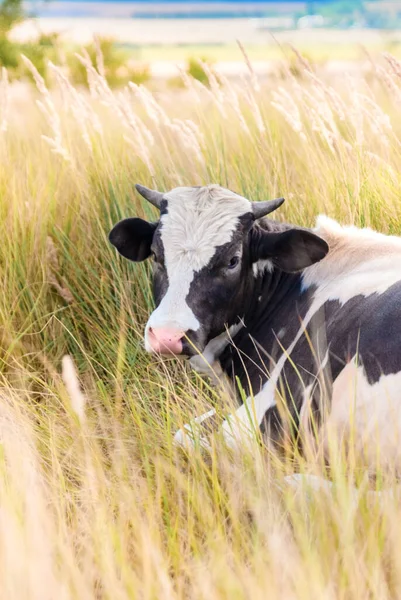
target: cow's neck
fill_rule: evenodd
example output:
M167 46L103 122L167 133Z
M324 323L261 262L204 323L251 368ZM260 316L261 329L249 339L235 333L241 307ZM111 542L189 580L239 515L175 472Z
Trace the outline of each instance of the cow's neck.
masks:
M255 393L268 378L267 372L271 371L272 366L283 352L283 348L287 348L296 337L313 299L313 289L303 291L302 286L303 273L289 274L274 268L273 272L255 278L253 291L251 295L252 300L243 313L243 321L244 325L233 337L233 343L226 346L220 356L221 367L229 376L238 378L244 388L248 391L250 382Z
M278 269L274 270L256 278L254 291L251 296L252 301L244 314L244 321L248 329L252 330L260 325L269 323L274 324L278 316L284 313L290 315L296 312L296 301L301 292L302 273L286 273Z

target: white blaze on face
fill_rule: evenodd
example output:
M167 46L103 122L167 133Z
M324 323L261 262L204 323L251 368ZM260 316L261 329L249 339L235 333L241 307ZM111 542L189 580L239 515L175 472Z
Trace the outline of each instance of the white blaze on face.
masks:
M200 323L187 303L186 299L196 272L206 266L214 255L217 247L230 242L239 224L239 216L251 212L251 203L246 199L228 190L215 185L200 188L182 187L176 188L164 196L167 201L167 213L161 216L161 238L164 250L164 259L168 277L168 289L160 304L150 316L145 331L145 344L147 351L151 350L148 340L148 328L168 328L186 331L199 329Z

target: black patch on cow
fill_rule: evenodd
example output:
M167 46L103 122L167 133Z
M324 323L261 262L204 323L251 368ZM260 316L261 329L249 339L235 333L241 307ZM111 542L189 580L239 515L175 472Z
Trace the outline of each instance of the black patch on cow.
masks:
M272 441L274 444L279 445L284 443L284 432L282 422L279 411L278 407L275 406L268 409L265 414L263 418L260 426L260 430L263 437Z
M168 274L165 265L165 258L164 247L161 238L161 232L163 225L161 220L159 226L157 229L154 236L151 248L153 259L153 296L156 308L158 306L167 292L169 283ZM164 205L163 210L163 214L168 211ZM164 201L162 203L163 206Z
M240 330L233 340L233 344L224 351L221 357L222 368L231 376L238 377L247 394L258 393L263 385L267 380L282 352L282 348L288 348L297 333L309 307L310 293L301 291L301 276L297 274L287 274L276 269L271 273L267 273L256 278L251 309L244 314L245 327Z
M151 246L154 234L159 223L150 223L145 220L138 218L127 218L116 224L109 234L109 240L116 248L121 255L132 261L139 262L148 258L151 253Z
M344 366L353 356L357 355L359 364L363 365L368 381L371 385L377 382L382 375L388 375L398 373L401 369L401 281L391 286L382 294L375 293L368 296L358 295L350 299L342 307L336 299L325 304L327 338L330 342L330 360L334 381Z
M298 228L293 228L278 232L267 232L263 229L255 226L251 231L250 249L253 262L262 259L271 259L274 265L281 270L290 273L302 270L323 259L328 252L328 246L327 242L310 231Z

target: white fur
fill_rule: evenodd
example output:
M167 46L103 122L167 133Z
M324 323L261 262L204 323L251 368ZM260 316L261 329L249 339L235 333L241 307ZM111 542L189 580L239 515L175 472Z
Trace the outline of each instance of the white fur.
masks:
M254 277L257 277L264 274L267 270L267 272L272 272L274 268L273 262L269 259L261 259L254 263L252 266Z
M275 388L276 384L270 379L258 394L253 397L248 397L246 400L234 414L229 416L224 422L222 426L223 434L227 444L232 447L238 446L241 441L245 442L250 440L259 427L267 410L276 405L275 394Z
M337 439L341 440L344 436L349 437L352 430L356 450L362 453L369 466L373 468L379 464L383 466L400 465L401 449L401 372L387 375L382 375L378 381L373 384L369 383L363 368L355 358L346 365L333 384L333 394L330 415L322 433L326 454L329 454L329 435L334 433Z
M315 233L327 241L330 249L325 259L305 270L303 277L303 284L304 290L314 285L318 288L315 294L315 305L321 305L328 300L338 300L343 304L356 295L368 296L374 293L383 293L390 287L401 280L401 238L394 236L387 236L376 232L370 229L359 229L353 226L343 227L335 221L324 216L319 216Z
M186 301L195 273L208 265L218 246L229 243L239 223L239 217L251 210L251 203L246 199L215 184L201 188L178 187L164 196L168 202L168 212L161 217L161 238L163 243L165 262L169 284L168 290L157 309L151 314L145 332L145 344L148 351L147 334L149 327L167 327L185 331L189 329L196 331L200 325Z

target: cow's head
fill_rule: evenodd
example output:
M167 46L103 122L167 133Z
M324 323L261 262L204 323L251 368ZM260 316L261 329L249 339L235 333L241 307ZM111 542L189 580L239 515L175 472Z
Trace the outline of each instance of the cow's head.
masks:
M328 251L327 243L310 231L292 228L279 232L270 232L259 226L257 220L275 210L284 202L284 198L263 202L253 203L241 196L217 185L201 187L178 187L167 193L162 193L137 185L140 194L160 210L160 221L151 223L139 218L129 218L118 223L111 232L109 238L121 255L133 261L141 261L153 257L153 289L156 308L150 316L145 331L145 346L148 351L153 352L193 355L203 350L208 341L219 334L242 317L252 294L256 265L262 261L265 267L290 272L301 270L322 259Z

